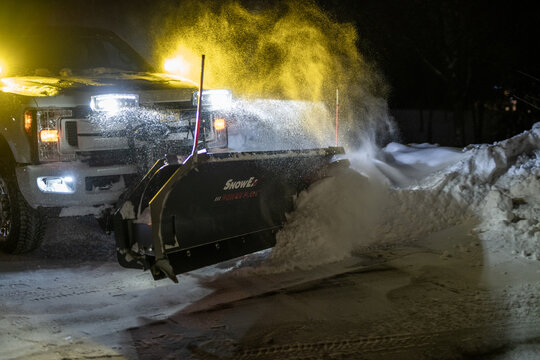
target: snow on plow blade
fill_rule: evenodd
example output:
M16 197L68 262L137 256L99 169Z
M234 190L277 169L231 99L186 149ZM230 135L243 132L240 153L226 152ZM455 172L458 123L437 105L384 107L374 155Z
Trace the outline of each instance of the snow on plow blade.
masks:
M275 234L285 222L285 214L293 209L294 196L317 180L325 176L329 168L344 161L332 161L334 156L345 153L342 148L324 148L326 149L231 153L199 154L195 162L192 158L182 164L161 160L150 170L141 182L124 197L124 202L116 213L114 220L119 262L122 266L151 269L155 280L167 276L176 282L175 275L275 246Z

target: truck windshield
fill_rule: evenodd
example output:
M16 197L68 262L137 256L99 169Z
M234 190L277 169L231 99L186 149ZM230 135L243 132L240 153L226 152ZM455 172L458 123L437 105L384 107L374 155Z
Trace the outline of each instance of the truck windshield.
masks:
M83 34L53 33L53 34L14 36L4 39L0 43L0 54L8 57L2 61L7 62L7 72L12 76L76 74L87 75L98 73L113 71L144 72L152 71L151 66L134 50L119 38L111 34Z

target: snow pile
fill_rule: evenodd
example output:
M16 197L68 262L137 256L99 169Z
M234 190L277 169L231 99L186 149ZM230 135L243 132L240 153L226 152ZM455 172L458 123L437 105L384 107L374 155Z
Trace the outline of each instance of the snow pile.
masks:
M432 232L440 230L464 220L467 215L462 206L449 195L436 191L421 191L408 188L396 188L389 185L397 182L412 183L419 175L412 172L413 165L420 169L419 173L425 174L427 166L432 171L446 166L451 157L455 163L456 154L455 150L438 148L433 150L435 154L443 152L450 155L436 161L436 156L431 157L429 165L421 166L425 148L421 147L422 156L418 157L412 165L388 160L392 153L368 148L350 154L351 168L338 170L332 177L321 180L299 195L296 204L296 210L290 215L284 229L277 234L277 246L272 250L267 264L275 271L283 271L298 268L302 269L347 258L354 252L374 246L387 245L410 242ZM459 151L457 158L464 157ZM379 159L387 157L386 162ZM408 173L403 172L408 167ZM401 150L405 148L395 146Z
M501 249L533 259L540 259L540 226L538 222L540 211L540 124L536 124L532 129L509 139L489 145L485 144L471 146L465 149L466 158L445 170L426 178L420 188L425 191L436 191L449 195L481 221L477 231L486 248L491 251Z
M435 145L423 144L404 145L392 142L383 149L379 149L373 146L366 145L356 151L348 154L352 168L361 173L376 181L391 185L397 188L404 188L422 183L427 176L436 172L444 169L462 159L467 157L461 150L450 148L439 147Z
M354 171L347 169L339 172L336 176L324 179L300 194L296 202L296 209L294 213L290 214L285 228L277 234L277 245L270 254L270 264L274 269L287 270L294 268L308 268L315 265L328 262L338 261L350 255L360 243L368 244L372 241L371 237L382 205L380 199L386 196L384 188L370 182L368 178Z
M468 159L457 166L451 174L458 174L462 176L455 176L446 184L445 189L461 202L470 204L470 208L478 215L482 222L478 228L480 238L490 243L492 249L504 249L531 259L540 259L540 123L537 123L531 130L504 141L490 145L483 145L474 147L469 150L470 155Z
M277 237L277 244L266 263L278 271L294 268L306 268L347 258L354 252L367 247L406 243L428 234L462 222L472 217L478 219L479 225L476 229L487 252L501 249L533 259L540 259L540 124L536 124L533 129L507 140L490 145L477 145L461 150L443 148L425 144L408 146L392 143L383 149L365 148L349 155L351 170L341 170L332 177L320 181L298 197L295 212L289 215L289 221Z

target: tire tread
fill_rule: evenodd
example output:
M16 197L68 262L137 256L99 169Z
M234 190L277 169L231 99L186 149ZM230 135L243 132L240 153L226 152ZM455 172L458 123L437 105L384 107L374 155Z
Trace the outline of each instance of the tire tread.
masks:
M12 212L12 226L10 237L5 243L1 244L0 250L8 253L17 254L26 253L36 249L42 243L46 229L47 217L38 210L31 207L26 201L19 190L15 179L15 175L12 167L4 161L0 161L0 176L4 177L8 187L8 192L10 192Z

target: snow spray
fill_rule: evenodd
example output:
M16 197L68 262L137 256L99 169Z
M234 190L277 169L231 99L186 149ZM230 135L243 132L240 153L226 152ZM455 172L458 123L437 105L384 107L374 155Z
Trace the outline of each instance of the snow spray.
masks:
M377 68L360 53L356 45L358 37L356 30L352 24L336 22L312 1L290 1L253 5L249 8L235 1L214 1L184 1L178 4L164 3L165 8L155 21L155 60L162 65L167 60L176 59L178 65L174 70L177 75L193 80L197 79L199 54L204 53L208 55L205 83L208 88L230 88L237 98L254 101L258 100L252 107L263 104L260 99L272 99L264 108L281 111L282 106L289 106L291 112L298 110L298 106L276 101L298 101L324 105L330 110L320 111L305 106L306 112L296 113L298 126L321 144L335 145L335 119L332 109L335 103L335 90L340 88L340 145L354 147L360 142L373 141L381 135L387 136L393 129L384 98L387 94L388 87ZM275 115L273 127L288 126L283 119ZM286 121L292 121L288 115Z

